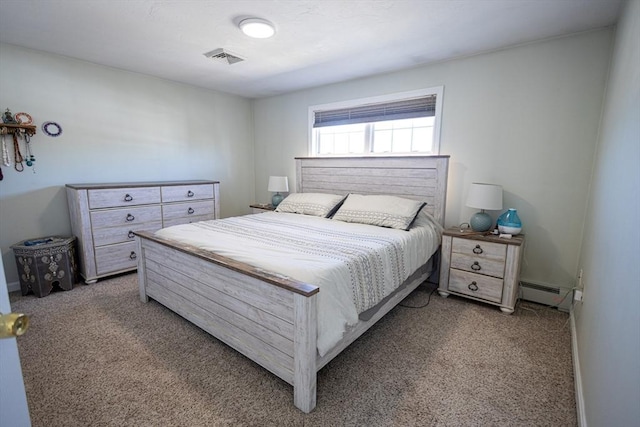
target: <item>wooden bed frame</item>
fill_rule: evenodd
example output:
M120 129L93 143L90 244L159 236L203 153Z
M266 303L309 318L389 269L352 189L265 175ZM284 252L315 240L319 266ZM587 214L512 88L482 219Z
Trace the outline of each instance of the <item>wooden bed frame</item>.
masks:
M345 333L341 341L321 358L316 349L317 312L316 301L319 288L218 255L212 252L158 238L149 233L141 232L137 234L138 250L138 275L141 301L146 302L151 298L182 316L292 385L294 389L294 405L306 413L314 409L316 402L316 380L317 372L400 302L427 278L428 272L420 275L386 301L369 320L360 322ZM444 217L449 156L408 156L404 157L366 157L296 158L297 192L318 192L340 194L390 194L427 201L426 209L443 225Z

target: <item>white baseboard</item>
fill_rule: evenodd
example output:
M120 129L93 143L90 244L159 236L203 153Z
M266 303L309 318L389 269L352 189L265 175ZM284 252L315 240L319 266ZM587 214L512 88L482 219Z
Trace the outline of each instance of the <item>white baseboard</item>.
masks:
M581 376L576 329L573 307L570 312L570 323L572 346L572 355L574 375L575 395L577 417L578 427L587 427L584 399Z
M7 288L8 292L12 292L19 291L21 290L19 281L17 281L13 282L7 283Z

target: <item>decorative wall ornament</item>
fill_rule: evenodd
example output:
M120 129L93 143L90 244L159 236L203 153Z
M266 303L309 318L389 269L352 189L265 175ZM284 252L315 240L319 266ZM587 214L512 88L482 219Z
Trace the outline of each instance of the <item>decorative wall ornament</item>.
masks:
M32 170L35 174L35 166L34 168L35 157L32 151L31 141L31 137L36 134L36 126L32 124L33 120L30 114L23 112L16 113L15 118L8 107L5 112L1 115L0 130L0 139L2 155L2 165L7 167L11 166L12 162L6 140L6 136L11 134L13 142L13 157L14 169L18 172L24 171L24 161L27 166L33 167ZM19 139L24 139L24 149L25 156L21 153ZM61 127L57 126L57 132L56 136L61 133ZM3 179L1 168L0 170L0 180Z
M11 112L9 108L8 107L2 117L2 119L3 123L8 124L17 124L17 123Z
M6 145L6 141L5 137L8 132L7 128L3 127L0 131L1 142L2 148L2 159L3 165L9 167L11 166L11 162L8 150Z
M45 134L51 137L57 137L62 134L62 129L60 125L55 122L49 121L43 123L41 128Z
M28 113L24 112L17 112L14 117L17 124L19 124L28 125L33 123L33 119L32 118Z

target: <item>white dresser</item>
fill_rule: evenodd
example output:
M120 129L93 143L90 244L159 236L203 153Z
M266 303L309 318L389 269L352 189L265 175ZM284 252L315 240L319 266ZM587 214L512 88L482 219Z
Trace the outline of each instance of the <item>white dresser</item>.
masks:
M134 232L139 231L153 232L161 228L179 224L219 218L219 181L173 181L168 182L121 183L109 184L66 184L72 231L78 240L79 271L87 283L95 283L98 278L137 269L136 245Z

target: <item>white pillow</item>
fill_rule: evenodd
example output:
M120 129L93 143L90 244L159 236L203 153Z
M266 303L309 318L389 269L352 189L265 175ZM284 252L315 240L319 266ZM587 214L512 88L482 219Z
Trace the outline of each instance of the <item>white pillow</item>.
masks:
M360 223L404 230L408 230L422 208L427 203L420 201L407 199L395 196L381 195L365 195L349 194L345 201L340 207L333 217L333 219L347 222Z
M293 193L288 196L279 204L275 210L276 212L295 213L322 217L327 218L333 213L345 198L345 196L321 193Z

